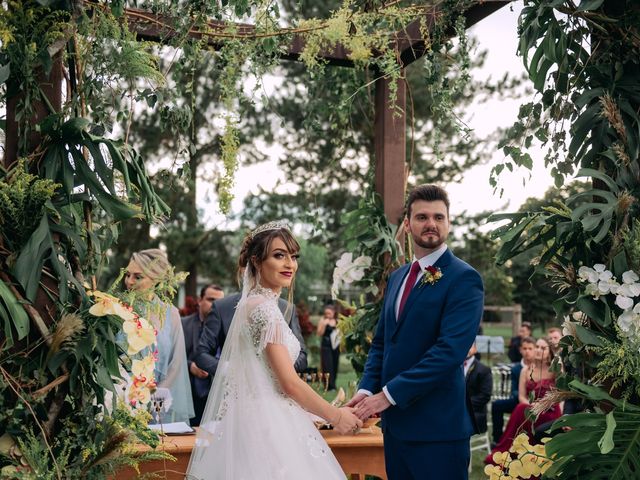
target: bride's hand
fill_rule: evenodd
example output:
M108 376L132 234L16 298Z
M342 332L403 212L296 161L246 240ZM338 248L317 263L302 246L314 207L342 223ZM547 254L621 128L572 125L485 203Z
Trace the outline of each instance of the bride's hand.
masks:
M354 408L346 407L338 408L339 412L339 416L336 422L332 422L333 427L339 434L344 435L350 434L352 435L357 433L364 423L353 413Z

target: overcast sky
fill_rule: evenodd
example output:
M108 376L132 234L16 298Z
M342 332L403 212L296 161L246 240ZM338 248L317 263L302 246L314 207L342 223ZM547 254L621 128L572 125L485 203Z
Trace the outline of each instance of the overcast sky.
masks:
M504 189L502 199L489 184L489 174L492 166L503 161L504 155L498 150L488 164L475 167L466 173L461 183L447 185L451 199L451 214L455 215L465 211L471 214L486 211L515 211L528 196L541 197L552 184L550 175L543 165L543 151L530 150L534 160L534 171L521 170L508 175L504 173L500 178L500 187ZM469 33L479 39L479 48L488 50L486 62L482 69L473 73L479 78L501 78L507 70L516 76L524 71L521 58L516 56L517 38L517 18L523 2L516 2L514 6L505 6L472 28ZM258 191L260 186L271 190L283 176L277 169L278 146L264 149L273 153L273 158L263 164L240 168L236 176L236 184L233 190L235 197L232 206L234 213L241 211L244 199L249 193ZM520 104L530 99L495 101L473 106L468 111L466 120L479 136L493 132L499 127L507 127L515 121ZM224 228L233 228L235 222L228 222L217 210L217 202L210 202L211 185L199 185L199 205L207 211L207 223Z

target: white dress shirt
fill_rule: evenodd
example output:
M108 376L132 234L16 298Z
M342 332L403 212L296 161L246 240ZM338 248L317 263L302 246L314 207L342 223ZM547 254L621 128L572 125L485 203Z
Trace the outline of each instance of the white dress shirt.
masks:
M473 364L476 359L475 360L475 356L470 356L472 357L466 358L464 364L463 363L464 373L465 379L470 368Z

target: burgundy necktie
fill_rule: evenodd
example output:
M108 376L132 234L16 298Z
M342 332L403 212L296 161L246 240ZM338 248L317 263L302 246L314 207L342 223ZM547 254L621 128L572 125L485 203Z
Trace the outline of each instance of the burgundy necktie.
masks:
M418 261L413 262L404 288L399 307L398 314L398 320L401 316L402 312L407 300L410 293L415 284L417 277L420 272L420 265Z

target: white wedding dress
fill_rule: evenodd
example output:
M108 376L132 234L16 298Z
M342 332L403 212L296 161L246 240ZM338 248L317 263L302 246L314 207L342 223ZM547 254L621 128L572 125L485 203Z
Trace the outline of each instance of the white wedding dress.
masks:
M299 354L300 344L291 331L278 307L276 293L259 286L248 293L246 285L252 283L245 277L243 293L227 336L192 454L186 479L191 480L318 480L345 479L345 475L325 441L314 425L308 413L282 392L266 358L264 349L268 343L285 345L293 364Z

